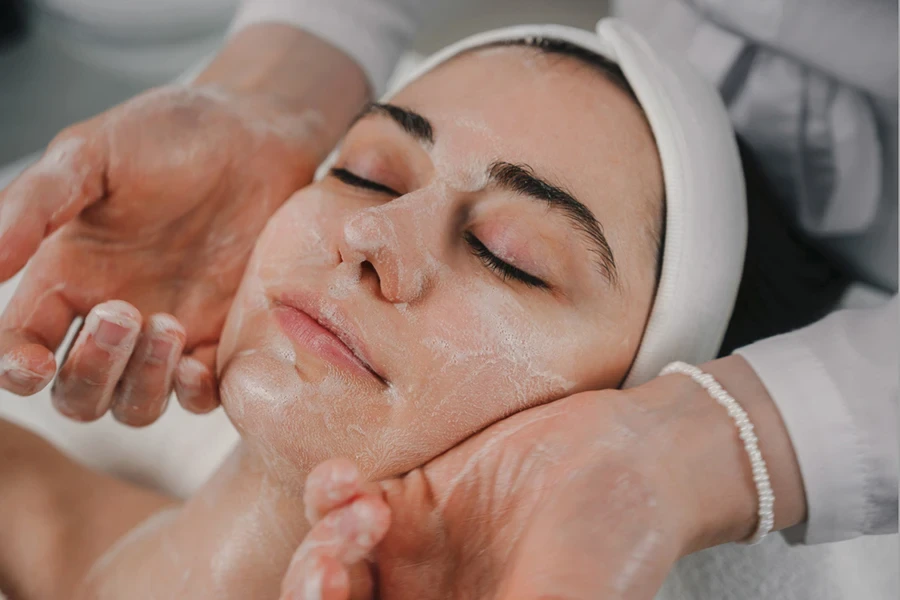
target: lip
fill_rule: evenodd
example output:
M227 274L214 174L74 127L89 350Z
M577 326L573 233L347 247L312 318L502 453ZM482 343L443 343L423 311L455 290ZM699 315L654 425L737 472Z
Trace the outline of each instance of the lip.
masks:
M274 313L281 328L292 340L339 367L375 379L382 384L386 384L386 380L373 365L365 346L354 332L338 326L333 318L326 316L320 308L318 303L305 296L292 294L279 296L275 301ZM341 310L332 306L328 312L334 314L340 321L347 322Z

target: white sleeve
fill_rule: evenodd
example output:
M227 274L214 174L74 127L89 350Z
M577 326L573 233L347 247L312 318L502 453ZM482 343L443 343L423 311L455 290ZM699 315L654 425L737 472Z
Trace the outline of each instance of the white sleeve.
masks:
M359 64L367 76L376 98L381 95L397 61L408 47L427 8L441 0L242 0L232 26L232 31L237 31L253 24L265 22L283 23L298 27L316 35L343 51Z
M815 68L837 80L876 96L897 99L898 81L897 55L898 47L897 25L898 9L896 0L770 0L762 1L732 0L685 0L711 21L757 43L789 56L799 63Z
M884 306L876 309L839 311L804 329L758 342L737 351L750 363L774 400L786 425L799 462L807 499L808 519L805 524L784 533L788 541L812 544L844 540L862 535L898 532L898 359L898 301L896 296Z

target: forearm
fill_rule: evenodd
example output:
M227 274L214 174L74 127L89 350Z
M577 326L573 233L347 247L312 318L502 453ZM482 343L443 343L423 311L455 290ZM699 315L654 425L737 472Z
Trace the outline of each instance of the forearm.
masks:
M713 376L748 413L768 469L774 494L775 530L782 530L803 523L803 542L814 543L843 540L862 535L896 532L897 524L897 298L880 308L863 311L841 311L803 329L755 343L735 355L701 365L701 369ZM688 526L688 551L749 537L756 526L757 492L751 476L750 463L731 417L700 386L681 374L658 378L629 392L661 415L659 432L670 440L666 449L672 453L673 482ZM792 541L799 539L794 530L788 533Z
M97 557L144 516L172 503L171 499L89 470L77 464L39 436L0 418L0 589L16 598L70 598L72 591Z
M775 403L750 365L741 356L729 356L701 365L701 369L710 374L737 400L747 413L757 435L759 447L765 459L775 499L775 520L773 530L778 531L805 521L806 515L806 499L800 470L791 439ZM711 431L710 436L721 436L721 443L707 447L704 456L708 465L716 467L720 480L705 477L696 484L704 487L704 497L710 500L706 515L711 526L705 535L710 536L701 547L748 539L757 527L758 495L752 476L749 458L738 433L737 427L725 410L699 386L690 381L695 389L691 393L695 402L705 402L716 414L715 435ZM729 501L722 504L716 500L725 495ZM724 511L716 512L717 503Z
M720 544L748 539L756 529L758 501L747 454L739 437L737 427L725 410L707 392L688 377L676 374L658 378L630 392L639 395L639 401L659 416L661 434L667 438L671 461L671 484L676 488L672 497L681 498L686 527L684 554ZM700 365L701 369L714 377L746 410L758 436L760 448L766 461L775 498L775 529L780 530L805 520L805 496L797 460L787 431L775 405L748 363L740 356L731 356Z
M312 34L292 26L272 23L262 23L249 26L235 34L210 64L194 79L193 84L215 86L227 92L263 99L285 113L307 118L309 125L315 129L321 159L331 150L371 95L366 78L361 68L343 52Z
M279 23L296 27L315 34L350 57L362 68L376 97L381 95L388 80L402 54L408 47L429 8L438 4L442 0L242 0L232 27L233 32L259 23Z

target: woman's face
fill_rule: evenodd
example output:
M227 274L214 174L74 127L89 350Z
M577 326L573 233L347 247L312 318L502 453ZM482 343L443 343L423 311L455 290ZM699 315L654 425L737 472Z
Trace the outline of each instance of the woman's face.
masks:
M410 84L386 106L377 106L359 119L346 136L331 174L294 194L270 221L260 239L227 322L219 350L223 404L245 439L287 465L307 466L333 456L353 457L371 477L395 474L420 465L466 437L513 412L581 390L614 387L621 383L636 353L652 302L662 206L662 178L653 139L637 105L623 92L591 68L567 57L543 55L522 46L471 51Z

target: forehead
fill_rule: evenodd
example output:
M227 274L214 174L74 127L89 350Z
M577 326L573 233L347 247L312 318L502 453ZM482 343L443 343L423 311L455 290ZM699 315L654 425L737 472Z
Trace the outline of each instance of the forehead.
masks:
M479 49L460 55L419 78L399 92L390 102L418 111L434 124L435 143L432 159L453 163L446 169L456 171L468 164L474 169L495 160L528 164L536 171L568 189L600 218L615 250L641 255L651 248L646 238L635 233L650 230L654 236L662 220L663 179L653 136L639 107L628 95L591 66L571 57L542 53L530 47L504 46Z

